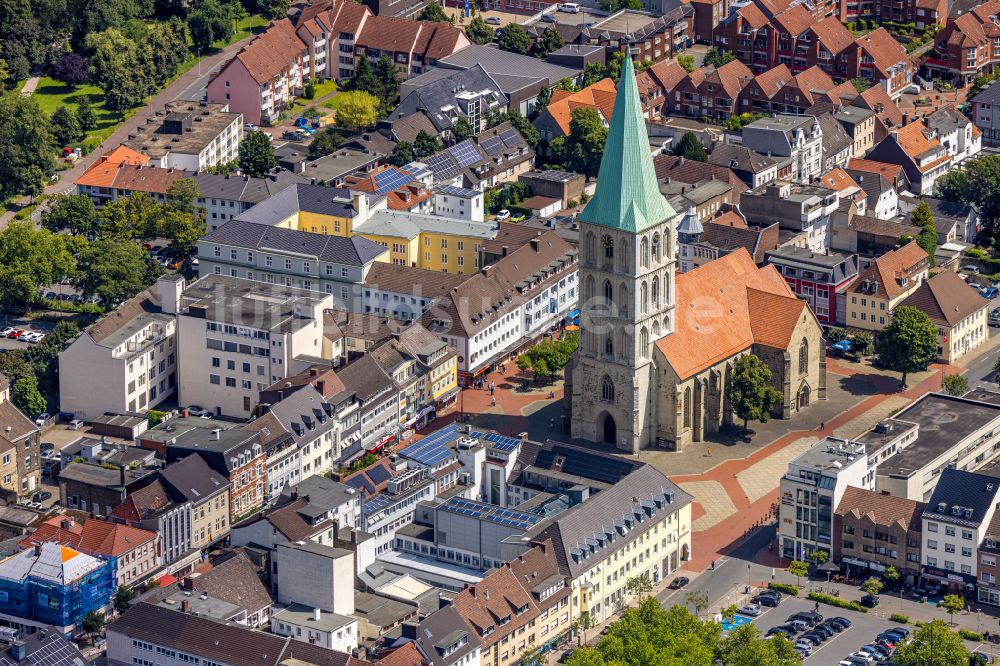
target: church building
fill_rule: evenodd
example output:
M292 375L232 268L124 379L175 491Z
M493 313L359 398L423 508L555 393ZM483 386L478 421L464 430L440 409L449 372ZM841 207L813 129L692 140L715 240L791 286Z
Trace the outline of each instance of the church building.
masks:
M566 372L566 394L573 437L607 444L632 453L651 446L679 449L737 421L727 395L728 376L737 357L751 352L766 362L784 399L773 409L775 417L788 418L817 400L825 399L826 382L825 351L820 324L804 302L797 299L773 265L758 268L744 248L681 275L677 270L678 229L683 217L674 211L658 189L631 61L626 58L602 158L596 192L578 219L581 239L579 273L581 321L580 345Z

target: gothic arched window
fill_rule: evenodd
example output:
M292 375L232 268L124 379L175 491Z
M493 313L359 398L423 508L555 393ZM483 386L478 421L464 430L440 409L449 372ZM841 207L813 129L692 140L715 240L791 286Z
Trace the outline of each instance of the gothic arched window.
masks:
M619 300L618 304L619 310L619 316L627 317L629 313L629 302L630 300L628 288L626 284L622 283L619 288Z
M646 327L642 327L640 333L640 352L644 357L648 355L647 351L649 346L649 333Z
M612 356L614 352L614 344L610 336L605 339L605 348L604 350L606 355Z
M651 284L651 303L653 308L656 309L659 307L659 290L658 286L659 280L654 278Z
M682 404L683 414L683 427L687 428L691 426L691 388L687 387L684 392L683 405Z
M660 236L658 232L653 234L652 241L652 255L653 261L657 262L660 261Z
M628 241L624 238L620 240L618 251L619 251L620 271L627 272L630 270L629 249Z
M602 400L609 402L613 402L615 398L615 389L614 384L610 377L604 376L602 383Z
M649 243L648 239L643 237L640 242L640 259L641 265L644 269L649 266Z
M588 275L585 285L585 293L584 297L586 301L595 298L595 285L593 275Z
M606 300L606 304L609 308L613 301L614 296L612 283L608 280L605 280L603 287L603 295Z
M608 263L612 261L614 257L614 242L610 235L606 234L602 236L601 242L604 254L605 263Z
M804 373L808 372L809 356L808 342L806 338L803 338L799 348L799 373Z
M588 232L585 241L585 257L588 264L592 265L596 263L596 238L594 232Z
M658 321L654 320L652 323L652 333L654 340L658 340L660 337L660 325Z
M640 285L640 296L639 309L640 313L646 313L648 308L648 289L647 284L644 280Z

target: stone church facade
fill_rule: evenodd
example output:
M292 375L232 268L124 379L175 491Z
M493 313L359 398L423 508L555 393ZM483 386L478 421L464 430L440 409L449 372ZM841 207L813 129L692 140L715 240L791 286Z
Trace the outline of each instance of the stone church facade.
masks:
M581 321L580 346L566 372L566 396L572 436L633 452L650 447L684 448L736 420L724 388L734 360L741 354L754 353L766 362L783 399L774 416L787 418L825 396L825 356L821 326L805 304L797 299L773 267L758 268L744 249L683 275L677 275L677 225L681 218L659 193L630 61L624 67L594 196L579 218L581 243L579 273Z

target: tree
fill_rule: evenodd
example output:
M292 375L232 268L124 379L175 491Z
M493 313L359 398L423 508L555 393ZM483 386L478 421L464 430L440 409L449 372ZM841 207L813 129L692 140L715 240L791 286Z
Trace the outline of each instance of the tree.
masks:
M596 109L583 107L571 111L570 134L565 137L558 137L551 142L550 147L554 160L562 165L568 170L583 174L589 178L597 175L607 136L607 129Z
M35 167L45 174L51 173L54 167L52 150L54 145L47 114L43 113L34 98L13 94L0 96L0 200L24 192L36 176L30 167Z
M438 152L443 148L437 136L430 134L423 130L419 130L413 145L414 154L417 159L425 158Z
M417 159L414 152L414 147L412 143L404 141L400 141L396 145L393 150L388 159L389 163L396 166L401 167Z
M350 84L350 89L367 92L381 99L381 91L379 81L375 74L370 60L366 57L360 57L355 60L355 69Z
M521 25L512 23L501 29L497 39L498 45L501 50L524 55L528 53L532 45L531 40Z
M474 136L475 132L471 122L464 116L459 116L453 124L451 128L452 135L455 142L461 142Z
M152 55L148 44L138 44L115 29L87 35L86 46L90 56L92 79L105 92L105 107L122 115L125 111L141 104L154 87Z
M96 224L95 235L100 238L109 238L121 240L131 240L139 238L154 238L159 228L159 218L163 212L163 206L155 201L146 192L134 192L127 196L105 204L99 211Z
M437 2L431 2L425 6L420 15L420 20L451 23L453 20Z
M311 100L315 98L316 88L315 83L311 80L306 83L304 87L303 95L306 99Z
M120 615L124 613L128 610L130 601L135 598L136 594L134 591L124 585L119 585L115 593L113 600L113 606L116 613Z
M533 109L532 111L533 115L537 115L540 111L548 106L551 100L552 94L552 90L546 87L542 87L537 96L533 105Z
M730 51L726 51L722 50L717 47L711 47L706 53L703 63L706 66L712 66L718 68L736 59L734 54Z
M333 153L336 149L343 141L342 137L330 127L317 133L310 143L308 153L311 160Z
M75 113L78 125L83 132L89 132L96 129L97 123L96 117L92 108L89 95L83 95L79 100Z
M540 134L530 121L522 115L515 108L502 113L493 114L488 118L487 128L493 128L505 122L509 122L522 136L530 148L535 149L538 145L541 138Z
M228 4L224 5L217 0L203 0L188 14L187 23L193 45L202 52L208 51L215 42L229 40L233 37L235 30L232 12Z
M696 69L693 56L681 54L677 59L678 64L687 72L691 72Z
M240 170L251 177L262 177L277 165L271 140L267 134L258 130L247 132L243 141L238 147Z
M829 558L829 551L822 549L818 549L813 551L809 554L808 559L816 565L820 565L826 562Z
M612 79L617 84L620 78L621 70L624 64L625 53L616 50L609 58L606 70L606 75Z
M547 26L535 44L534 51L535 56L543 59L553 52L564 46L565 41L557 30L551 26Z
M733 131L741 131L743 127L761 118L765 117L764 114L756 113L743 113L741 114L733 114L727 121L727 128Z
M97 210L89 197L82 195L54 195L48 202L48 206L41 216L41 223L43 227L55 232L67 230L76 235L93 233L96 227L97 215Z
M709 602L707 595L703 592L693 591L687 593L685 597L686 604L694 608L696 615L700 616L702 612L708 608Z
M46 401L39 391L38 382L36 375L32 374L20 378L14 383L12 394L12 399L15 405L24 413L33 417L46 411Z
M72 51L65 51L54 64L52 70L53 78L66 84L71 86L75 86L87 83L89 80L89 64L85 58Z
M693 132L687 131L682 137L673 150L673 155L700 162L707 162L708 156L703 144Z
M962 396L970 390L970 385L968 381L964 376L957 374L947 375L943 378L942 387L945 393L954 396Z
M875 342L877 358L882 365L893 371L901 372L901 387L906 388L907 373L924 370L937 357L937 329L923 312L913 307L902 306L896 308L892 314L889 325L880 333Z
M920 228L921 230L917 236L916 241L927 254L930 266L934 267L934 259L937 247L937 234L934 222L933 214L927 203L922 201L916 206L911 215L911 223L915 226Z
M647 574L643 574L631 577L626 582L626 589L631 596L636 597L645 597L652 593L652 583Z
M912 641L901 644L892 661L899 666L955 666L968 664L969 654L961 638L939 619L919 626L914 632Z
M196 180L192 178L184 178L173 182L167 191L167 202L156 232L157 236L170 239L174 245L186 251L207 231L203 208L197 205L197 201L202 195Z
M767 640L763 640L759 631L752 623L733 628L721 643L718 649L718 662L727 666L796 666L801 664L801 658L790 641L782 635L775 636Z
M870 332L860 331L851 338L851 342L855 352L862 356L868 356L872 354L874 349L874 337Z
M136 243L131 241L100 238L82 248L77 257L78 270L73 280L74 284L86 298L96 296L100 305L109 310L148 287L148 253Z
M75 114L70 112L65 106L60 106L53 113L51 117L52 131L56 142L58 146L72 146L83 139L84 134L80 127L79 122Z
M485 21L480 15L476 15L465 28L466 35L472 44L483 45L488 44L493 41L495 31Z
M376 62L372 70L378 85L378 93L374 95L381 100L383 105L383 110L387 112L397 104L399 97L399 92L401 81L399 71L391 58L387 55L382 55Z
M857 77L850 80L855 89L859 93L863 93L871 87L871 81L864 78Z
M269 20L277 20L287 16L290 8L290 0L256 0L257 10Z
M643 9L642 3L638 0L600 0L600 8L609 12L616 12L625 9Z
M736 415L743 420L743 430L746 431L748 422L754 420L764 423L768 421L772 405L780 404L782 397L779 391L771 385L772 373L766 364L758 357L752 354L747 354L736 359L733 365L733 371L729 377L729 390L732 407Z
M363 129L375 124L378 120L380 100L366 91L347 91L336 94L331 105L335 112L337 125L355 130Z
M33 204L35 199L43 194L47 180L46 174L38 165L30 165L27 169L24 175L24 182L23 193L30 198Z
M74 258L67 248L67 236L53 233L46 229L35 230L33 223L25 221L14 221L0 232L0 301L9 304L26 304L32 302L40 288L58 282L71 275L75 267Z
M103 630L105 623L105 617L101 612L94 610L89 612L83 617L81 625L83 631L89 634L95 634L100 632Z
M990 155L964 161L961 168L950 171L936 182L938 195L944 199L975 207L983 220L984 234L994 239L1000 236L1000 156Z
M946 611L949 615L951 624L954 625L954 614L963 610L965 605L964 597L956 594L950 594L944 596L940 604Z
M894 584L901 578L901 574L897 568L889 564L882 573L882 577L892 586Z
M870 577L861 584L861 589L871 596L877 596L881 591L883 587L883 583L875 577Z
M803 576L807 576L809 571L809 566L806 562L799 560L795 560L789 564L787 571L792 575L796 576L798 586L800 583L800 578Z

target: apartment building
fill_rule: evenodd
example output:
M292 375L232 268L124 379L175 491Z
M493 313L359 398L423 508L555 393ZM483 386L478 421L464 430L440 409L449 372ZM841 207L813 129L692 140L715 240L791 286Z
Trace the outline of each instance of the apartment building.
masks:
M936 137L939 143L945 148L952 160L953 165L959 164L966 159L977 155L981 152L982 133L969 118L962 113L954 105L944 105L924 118L924 122L928 129L936 133Z
M841 125L851 139L852 143L851 158L863 158L875 144L875 130L877 119L877 115L874 111L854 105L850 105L834 110L833 116Z
M342 428L342 440L345 444L341 452L341 459L345 464L367 452L377 453L401 432L399 414L400 393L393 380L371 356L366 354L342 367L337 374L346 387L341 396L348 397L357 404L350 425Z
M814 551L823 550L832 556L834 547L834 512L849 486L870 490L875 488L875 471L870 470L864 444L832 437L826 437L789 462L788 469L779 484L779 537L781 557L797 560L806 560Z
M321 353L323 335L322 312L333 305L332 295L225 276L208 275L177 295L177 344L186 345L180 357L177 370L180 402L186 405L200 405L216 414L246 418L257 403L257 395L263 388L299 371L298 356L316 357Z
M641 62L657 63L673 59L694 42L693 32L695 13L694 8L686 4L661 9L659 0L648 0L642 10L623 9L597 21L589 27L597 37L597 44L605 47L609 53L616 51L630 53ZM625 51L626 44L635 51Z
M787 65L780 64L770 69L756 74L752 80L746 81L740 96L740 113L787 114L808 115L816 105L828 104L838 107L857 94L851 84L835 84L830 75L818 66L814 66L794 74Z
M983 540L979 545L977 554L978 564L977 601L994 606L1000 606L1000 585L998 585L998 576L1000 576L1000 568L997 563L997 559L1000 554L1000 516L994 511L994 515L985 531Z
M127 525L159 533L162 539L162 561L168 572L186 568L196 559L199 551L194 551L191 546L192 512L190 503L173 494L161 479L155 478L150 482L129 492L124 501L110 513L113 517Z
M778 115L771 118L761 118L743 127L743 145L761 154L792 158L792 181L807 183L823 172L823 157L822 130L816 116Z
M775 266L797 296L806 301L822 325L832 326L843 325L846 319L845 293L858 274L858 269L854 255L831 253L818 254L806 248L787 246L768 251L766 255L766 262Z
M182 497L191 505L191 547L199 550L225 538L230 531L230 481L224 476L210 467L201 455L191 454L167 465L159 474L159 478L174 494Z
M208 102L228 105L230 110L243 116L243 121L254 125L273 122L297 95L301 95L305 80L309 78L310 71L306 59L308 55L305 44L300 40L290 20L283 18L272 22L258 34L216 73L209 80L206 96Z
M857 39L836 57L835 75L844 79L863 78L883 88L892 100L897 99L913 82L914 69L912 61L906 51L892 36L888 31L881 27Z
M989 326L988 319L991 303L974 290L952 270L944 270L927 279L899 305L915 308L925 313L938 330L938 358L947 363L953 363L986 343L989 337Z
M995 477L946 467L942 472L922 515L922 579L937 582L951 589L964 590L976 585L978 577L979 548L994 517L1000 485Z
M881 573L891 565L902 575L902 583L911 585L919 579L921 566L922 516L926 506L924 502L884 494L856 487L847 487L836 507L834 518L832 561L850 567L849 571L858 578Z
M975 126L975 130L981 134L981 141L990 146L1000 145L1000 85L990 84L971 100L972 106L972 119Z
M692 117L706 116L722 120L728 119L731 115L740 113L738 99L745 85L753 76L751 70L739 60L734 60L716 69L711 67L696 70L688 74L674 89L672 103L677 113Z
M959 86L968 86L976 76L991 72L1000 59L1000 28L995 21L1000 11L1000 2L992 0L972 7L968 11L947 19L946 26L934 35L934 50L927 56L926 65L932 75L954 81Z
M42 461L40 451L40 428L17 408L11 400L11 387L9 379L0 373L0 493L14 498L33 493L40 484Z
M208 433L195 430L183 434L168 443L166 457L168 464L198 454L211 470L228 481L229 499L225 506L221 493L214 504L215 513L206 510L196 517L204 521L198 534L194 533L195 508L192 503L192 539L206 537L209 533L216 534L226 527L220 518L228 514L230 525L261 507L266 500L266 457L257 432L234 428L226 430L215 430ZM192 464L191 468L184 467L181 476L190 469L205 470L200 465ZM225 485L214 481L209 476L209 485L213 487ZM205 508L203 499L199 507Z
M913 193L921 195L933 195L935 182L952 168L953 160L948 150L939 140L939 132L927 126L923 120L914 120L899 129L892 130L868 155L871 160L900 165L905 173Z
M149 157L149 166L171 169L180 169L198 172L208 168L235 162L238 156L238 147L244 135L244 123L242 113L230 111L229 104L186 100L176 100L167 103L163 109L158 111L143 124L129 134L123 145Z
M831 217L841 203L835 190L816 185L799 185L780 181L776 184L743 193L741 197L741 210L750 224L769 224L777 221L782 228L803 234L808 251L818 254L824 254L830 246L832 234Z
M893 309L919 288L928 277L929 263L926 252L914 241L896 249L892 250L875 259L868 267L860 272L858 279L847 290L846 301L846 326L873 331L880 331L888 324Z
M185 285L184 280L179 274L161 276L154 286L138 294L90 326L59 355L60 407L84 420L91 420L105 413L143 412L154 408L175 392L177 385L176 309L172 307Z

